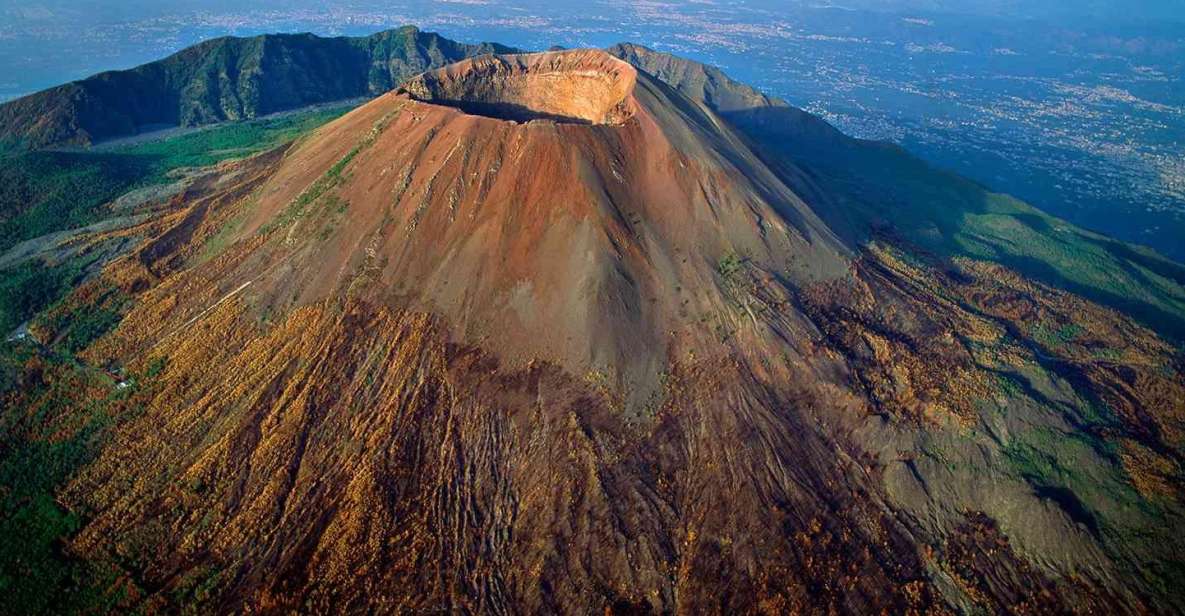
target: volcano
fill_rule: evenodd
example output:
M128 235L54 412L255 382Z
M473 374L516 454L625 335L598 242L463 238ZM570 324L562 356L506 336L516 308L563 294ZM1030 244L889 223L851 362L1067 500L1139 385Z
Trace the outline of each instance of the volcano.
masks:
M113 568L122 607L166 611L188 601L224 612L729 613L1159 610L1181 538L1170 536L1181 486L1171 478L1182 444L1185 391L1173 345L1124 314L983 259L939 254L893 232L889 222L914 210L866 215L852 189L879 178L895 151L847 140L818 120L696 64L633 47L477 56L421 74L291 144L223 167L185 191L148 240L79 291L97 298L107 288L136 298L117 328L84 351L81 357L132 382L114 440L64 488L60 500L87 520L65 548L73 556ZM863 172L842 181L800 161L815 156ZM1123 365L1082 359L1106 343ZM1104 404L1111 414L1096 434L1087 412ZM1058 439L1054 454L1033 444L1037 434ZM1092 447L1075 430L1114 445Z
M738 254L797 285L838 275L847 269L846 249L808 207L777 179L724 122L667 87L601 50L517 56L487 56L424 74L360 109L290 153L263 187L239 234L245 238L273 228L285 235L280 247L264 246L218 277L220 289L229 291L249 282L254 301L281 312L301 303L348 297L438 315L456 340L481 345L508 367L544 360L574 375L601 374L634 412L660 393L660 376L671 358L719 337L712 317L731 300L718 266L732 256L737 265L730 278L745 278Z

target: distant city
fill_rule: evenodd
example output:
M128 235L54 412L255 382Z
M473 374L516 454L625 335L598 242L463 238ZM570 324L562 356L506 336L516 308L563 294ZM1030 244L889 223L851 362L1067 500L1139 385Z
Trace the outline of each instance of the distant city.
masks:
M935 164L1021 198L1076 223L1152 247L1181 261L1185 256L1185 132L1185 24L1111 27L1088 21L1009 20L985 15L954 15L923 12L873 13L830 6L785 8L771 2L718 3L615 0L549 4L494 0L401 3L396 9L358 2L331 10L275 8L274 4L252 1L216 4L214 9L145 9L143 16L121 11L99 27L65 8L24 4L19 8L1 8L0 101L107 69L122 68L153 60L212 36L307 31L323 35L356 35L410 23L467 42L489 40L524 48L603 46L627 40L719 65L732 75L823 117L852 136L896 142Z

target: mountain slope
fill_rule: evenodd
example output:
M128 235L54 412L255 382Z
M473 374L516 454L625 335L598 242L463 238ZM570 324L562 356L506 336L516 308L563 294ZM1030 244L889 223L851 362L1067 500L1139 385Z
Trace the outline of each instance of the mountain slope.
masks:
M0 569L11 597L37 599L40 611L348 612L888 613L1172 613L1182 554L1185 363L1178 348L1131 317L1001 265L1008 238L984 236L998 252L976 253L940 234L929 249L914 221L976 214L965 199L899 199L859 152L884 146L847 140L810 116L758 95L712 71L630 47L634 66L597 50L478 57L423 74L292 143L207 173L140 227L130 250L36 320L3 369L3 529L39 528ZM841 142L858 173L846 178L832 169L809 139ZM949 177L915 166L898 184L947 196ZM108 332L61 361L81 323L96 321ZM751 122L745 104L789 113ZM101 230L78 237L80 245L111 239Z
M839 234L854 242L862 244L878 234L893 233L923 249L942 256L968 255L999 262L1054 287L1066 288L1101 303L1133 315L1160 332L1179 340L1185 339L1185 267L1142 247L1134 247L1057 219L1006 195L992 192L964 178L935 169L897 146L847 137L821 119L774 98L768 98L700 63L630 44L620 44L608 51L665 81L693 99L703 101L747 136L763 160Z
M81 145L164 126L197 126L221 121L246 119L314 104L376 95L391 89L413 74L470 56L508 50L494 44L464 45L409 26L364 37L321 38L310 34L274 34L247 38L225 37L203 42L159 61L128 70L103 73L28 96L0 105L0 141L40 147L70 144Z

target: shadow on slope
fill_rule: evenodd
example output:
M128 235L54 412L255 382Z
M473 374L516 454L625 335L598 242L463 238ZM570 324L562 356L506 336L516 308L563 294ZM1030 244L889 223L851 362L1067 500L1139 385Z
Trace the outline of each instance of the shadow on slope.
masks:
M868 240L875 231L889 229L923 248L944 257L964 255L998 262L1046 284L1074 292L1104 305L1128 313L1154 329L1178 340L1185 339L1185 267L1145 248L1119 242L1048 215L1010 196L991 192L979 184L932 167L896 145L848 138L819 118L792 107L769 106L722 113L753 142L768 164L803 197L841 237L858 244Z

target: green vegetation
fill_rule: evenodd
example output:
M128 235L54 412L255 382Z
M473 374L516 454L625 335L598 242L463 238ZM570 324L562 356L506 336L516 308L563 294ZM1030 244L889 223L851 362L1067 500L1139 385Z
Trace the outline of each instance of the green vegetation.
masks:
M1067 324L1057 328L1052 328L1043 324L1038 324L1032 327L1031 335L1033 339L1044 347L1051 349L1058 349L1073 341L1083 332L1083 328L1076 324Z
M25 342L0 346L0 442L0 537L0 614L105 613L112 610L121 598L120 593L108 593L118 575L113 568L77 561L64 550L64 542L84 524L79 514L63 508L55 496L82 465L92 461L106 441L115 422L136 410L128 403L133 388L118 388L108 375L76 362L71 356L47 352Z
M1012 377L998 372L995 376L997 391L1006 398L1010 400L1020 399L1024 394L1022 386Z
M107 153L43 152L25 152L0 156L0 252L19 242L64 229L84 226L98 221L107 214L100 207L150 176L149 159Z
M42 311L58 304L85 278L87 269L93 264L93 258L79 257L50 267L38 260L30 261L9 269L0 281L0 332L6 337L22 324L32 319ZM79 351L117 325L122 316L122 299L116 290L110 289L95 302L78 306L71 310L44 314L37 317L47 329L61 333L61 349L72 353Z
M788 171L782 174L799 193L816 199L816 210L839 235L861 242L874 233L887 233L941 257L965 256L997 262L1041 282L1067 290L1129 314L1169 337L1185 338L1185 267L1142 247L1129 245L1071 225L1006 195L994 193L973 182L931 167L896 146L850 139L803 124L801 119L775 117L739 117L735 120L755 138L810 174L808 183L801 172Z
M246 220L246 214L241 214L224 223L212 236L208 238L202 246L196 259L197 263L203 263L222 253L230 244L232 239ZM243 209L248 210L255 206L254 197Z
M495 44L465 45L409 26L362 37L323 38L310 34L270 34L247 38L223 37L207 40L163 59L128 70L113 71L0 104L0 142L27 144L37 148L134 135L137 127L153 125L194 126L259 117L268 113L368 96L393 89L413 74L480 54L514 51Z
M60 337L50 350L27 341L5 342L0 347L0 538L0 614L107 613L117 608L124 591L110 591L128 584L113 567L77 561L65 549L65 542L85 523L78 513L63 508L56 496L81 467L93 460L107 441L113 425L139 411L131 401L136 390L152 383L166 367L162 357L150 362L143 374L118 385L108 374L78 362L73 355L119 324L127 299L116 289L109 289L83 305L63 305L64 299L86 276L98 257L84 256L57 263L31 259L0 272L0 332L5 336L31 318ZM171 173L180 168L205 166L262 151L297 137L345 112L343 108L293 114L285 117L222 126L156 141L84 151L0 152L0 252L26 239L96 222L113 214L104 206L127 191L169 181ZM190 591L196 598L208 593L209 580L202 580Z
M385 115L377 121L367 135L289 204L281 214L262 228L261 232L266 233L286 225L300 218L309 206L325 198L331 211L344 212L348 205L337 196L329 192L342 182L345 170L357 155L371 146L397 112L397 110Z
M275 118L224 124L171 138L114 148L109 151L117 154L144 159L150 162L150 168L156 175L153 179L162 180L169 171L175 168L208 166L227 159L244 157L292 140L340 116L348 110L349 106L338 106L289 114Z
M77 353L114 328L122 319L127 296L112 286L90 302L62 305L61 301L51 309L38 316L35 320L40 329L55 332L59 339L55 350L70 353Z
M5 337L40 311L65 296L84 277L85 269L91 264L89 260L81 258L50 266L40 261L29 261L4 271L0 279L0 333Z
M721 278L725 295L729 300L744 309L751 312L756 308L760 309L761 305L755 302L751 296L753 289L751 282L745 275L744 269L745 259L730 251L717 261L717 272ZM722 338L727 338L729 334L719 332Z
M1004 451L1014 473L1057 502L1072 517L1096 531L1125 532L1122 527L1132 522L1115 515L1119 512L1138 512L1144 516L1155 516L1154 507L1132 487L1116 458L1108 454L1106 445L1087 434L1067 433L1046 428L1039 428L1015 435Z
M717 265L717 270L722 279L727 280L732 279L735 275L739 274L743 266L743 260L734 253L729 253L720 258Z
M248 156L291 140L341 115L346 109L342 107L296 113L277 118L223 125L156 141L84 151L9 152L0 156L0 252L19 242L53 232L88 225L111 215L104 205L130 190L168 181L170 173L178 169L211 165L223 160Z
M145 378L150 379L154 378L163 372L167 364L167 358L160 356L152 359L149 363L144 374Z

